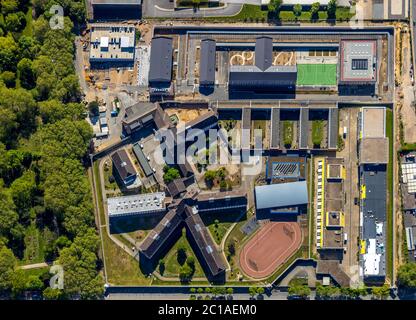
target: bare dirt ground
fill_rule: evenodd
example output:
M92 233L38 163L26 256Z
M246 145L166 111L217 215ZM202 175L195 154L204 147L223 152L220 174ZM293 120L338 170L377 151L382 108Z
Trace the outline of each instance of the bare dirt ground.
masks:
M404 142L411 143L416 143L416 111L413 105L415 98L415 94L410 73L411 61L411 53L410 32L402 33L403 38L402 39L402 84L400 89L399 98L402 102L400 111L404 129Z
M179 119L179 123L183 122L187 122L191 121L204 114L208 112L208 110L206 109L177 109L171 108L166 110L166 111L169 116L176 115Z

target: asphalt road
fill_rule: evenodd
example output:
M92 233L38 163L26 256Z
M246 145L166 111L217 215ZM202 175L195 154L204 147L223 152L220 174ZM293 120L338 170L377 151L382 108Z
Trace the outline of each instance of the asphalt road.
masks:
M211 9L204 9L202 8L196 11L192 8L189 9L173 10L173 3L168 0L143 0L143 17L155 17L178 18L185 18L208 17L233 16L239 13L242 7L242 4L229 4L225 6L220 8Z

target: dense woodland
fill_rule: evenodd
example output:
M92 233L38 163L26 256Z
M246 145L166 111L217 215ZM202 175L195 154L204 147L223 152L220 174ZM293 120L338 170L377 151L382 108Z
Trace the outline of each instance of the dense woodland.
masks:
M99 272L101 266L97 256L99 241L95 228L90 188L84 165L92 131L85 119L85 106L80 103L81 94L74 68L74 27L85 20L85 5L83 1L69 0L34 0L33 4L26 0L1 0L0 12L0 292L1 296L21 297L26 291L40 290L46 299L69 298L100 298L103 290L103 279ZM48 288L49 270L39 273L24 271L17 266L55 260L65 268L65 287L64 291ZM54 4L60 4L65 10L64 30L53 30L49 27L50 7Z

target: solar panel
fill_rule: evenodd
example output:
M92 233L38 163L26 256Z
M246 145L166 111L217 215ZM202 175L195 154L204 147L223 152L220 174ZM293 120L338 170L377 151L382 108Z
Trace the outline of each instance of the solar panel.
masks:
M352 70L368 70L368 59L352 59Z

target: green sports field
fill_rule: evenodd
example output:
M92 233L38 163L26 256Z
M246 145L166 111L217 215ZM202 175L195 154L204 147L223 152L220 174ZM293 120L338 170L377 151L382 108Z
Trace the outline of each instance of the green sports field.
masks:
M297 81L297 85L314 85L318 86L329 85L337 85L337 64L298 64L297 67L298 72Z

